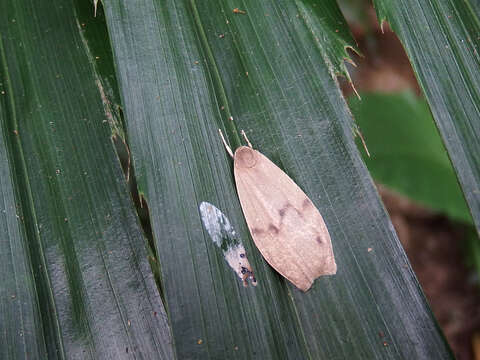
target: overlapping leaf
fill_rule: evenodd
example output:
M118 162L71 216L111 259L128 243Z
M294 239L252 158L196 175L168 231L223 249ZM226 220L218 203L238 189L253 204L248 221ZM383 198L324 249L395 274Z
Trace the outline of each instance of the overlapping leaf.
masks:
M0 106L1 138L0 142L2 211L0 254L1 267L0 300L0 358L5 359L54 359L59 358L92 359L119 359L135 357L147 359L172 358L173 354L165 313L146 258L145 243L111 140L111 131L102 102L103 90L94 74L92 60L81 36L82 25L77 19L72 1L53 4L48 1L15 0L0 2Z

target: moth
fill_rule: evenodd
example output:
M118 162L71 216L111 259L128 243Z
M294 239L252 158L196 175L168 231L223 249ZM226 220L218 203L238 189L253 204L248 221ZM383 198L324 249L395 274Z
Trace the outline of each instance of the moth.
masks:
M325 223L319 211L308 197L290 177L265 156L253 148L244 131L241 132L248 145L237 148L234 154L227 144L220 129L218 130L227 151L234 161L234 174L237 191L240 202L250 233L255 244L266 261L279 273L286 278L302 291L307 291L312 285L315 279L323 275L332 275L336 273L337 268L334 257L331 239Z

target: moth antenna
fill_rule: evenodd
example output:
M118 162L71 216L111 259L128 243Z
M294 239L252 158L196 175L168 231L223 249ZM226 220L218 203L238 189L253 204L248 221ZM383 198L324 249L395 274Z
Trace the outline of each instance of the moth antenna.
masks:
M243 136L247 143L250 148L253 148L252 145L246 135L245 131L243 130L241 130L241 135Z
M220 135L223 143L226 149L226 150L231 157L234 158L234 157L233 153L231 149L226 142L226 141L221 130L222 129L218 129Z

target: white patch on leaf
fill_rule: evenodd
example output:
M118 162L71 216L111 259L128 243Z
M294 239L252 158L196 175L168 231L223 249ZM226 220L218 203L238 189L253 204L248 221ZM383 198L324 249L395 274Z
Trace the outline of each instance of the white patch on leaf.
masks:
M207 202L202 202L199 207L202 221L206 230L215 244L222 250L225 260L242 281L244 286L248 286L248 279L253 286L257 286L257 282L246 255L245 249L241 241L238 237L229 220L220 210L213 205Z

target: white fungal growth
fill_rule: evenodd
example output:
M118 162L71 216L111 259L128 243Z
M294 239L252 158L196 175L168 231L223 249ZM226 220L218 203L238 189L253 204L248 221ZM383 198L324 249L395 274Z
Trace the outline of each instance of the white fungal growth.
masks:
M217 208L213 205L207 202L202 202L199 207L202 221L206 230L216 245L222 250L225 260L242 281L244 286L248 286L248 279L252 285L256 286L257 282L246 255L245 249L241 241L237 237L236 233L227 217Z

